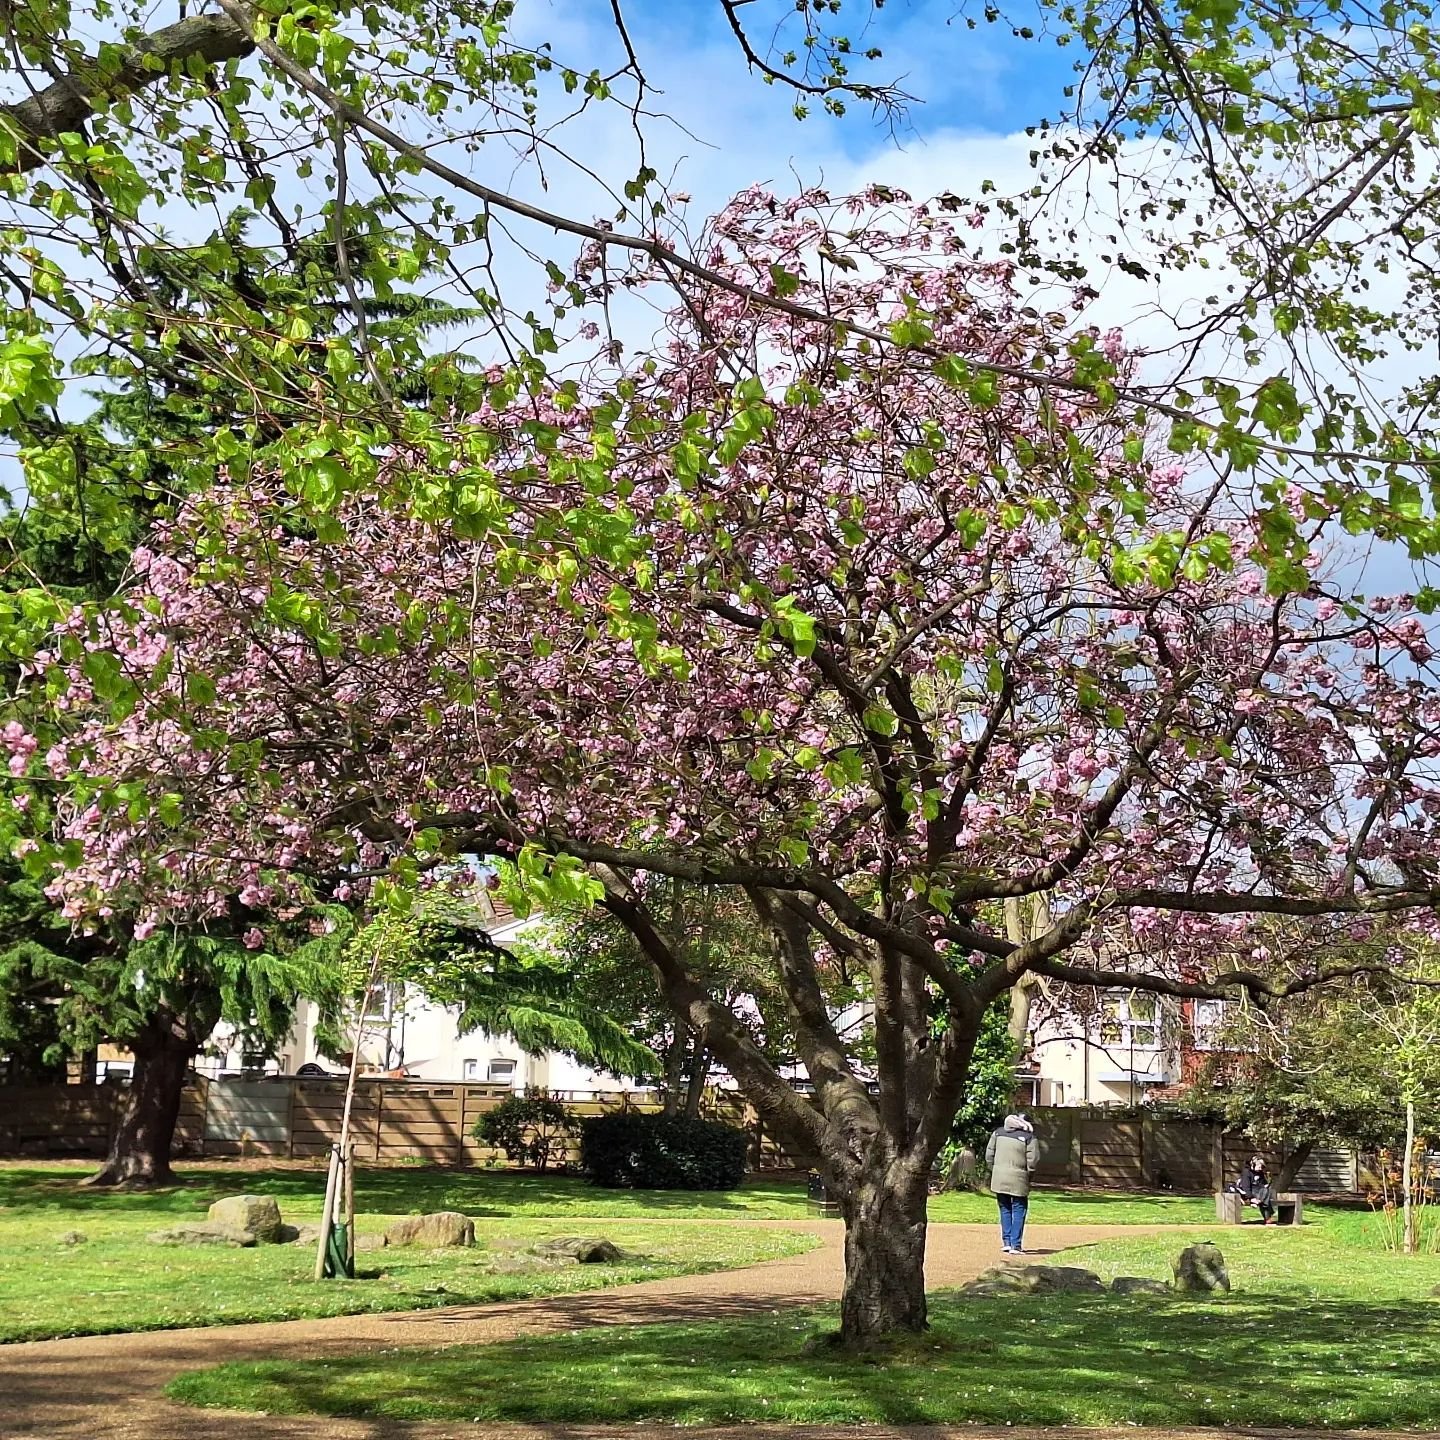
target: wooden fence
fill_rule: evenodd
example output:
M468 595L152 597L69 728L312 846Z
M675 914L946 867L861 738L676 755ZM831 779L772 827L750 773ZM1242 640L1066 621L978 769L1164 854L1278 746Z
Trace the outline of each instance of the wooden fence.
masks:
M40 1087L0 1087L0 1154L71 1155L101 1156L107 1152L122 1111L126 1090L121 1084L59 1085ZM194 1155L204 1153L209 1083L204 1077L192 1076L183 1093L172 1153Z
M1040 1146L1039 1184L1119 1190L1171 1189L1199 1193L1216 1190L1237 1177L1255 1146L1240 1135L1162 1115L1122 1115L1079 1108L1037 1108L1029 1111ZM297 1159L322 1157L339 1137L345 1094L344 1079L284 1077L215 1081L196 1077L185 1093L175 1145L176 1154L233 1155ZM464 1166L504 1161L473 1136L477 1120L514 1092L504 1085L361 1079L352 1111L352 1136L362 1161L381 1162L415 1159L428 1163ZM101 1155L109 1148L125 1091L119 1084L0 1088L0 1154ZM815 1158L789 1147L766 1128L739 1094L714 1090L706 1095L705 1114L751 1131L751 1168L772 1171L808 1168ZM1342 1150L1316 1149L1300 1172L1300 1190L1354 1192L1360 1178L1355 1154ZM561 1098L582 1117L624 1108L652 1111L661 1107L650 1092L612 1092ZM1285 1158L1282 1149L1264 1152L1274 1168Z
M285 1077L212 1081L196 1076L185 1092L174 1148L175 1154L301 1159L323 1157L340 1135L346 1085L344 1079ZM460 1165L504 1162L504 1155L485 1146L473 1133L480 1117L516 1092L506 1085L360 1079L351 1113L351 1135L360 1160L378 1162L418 1159L433 1164ZM0 1155L104 1155L111 1143L127 1089L120 1083L39 1087L0 1087ZM705 1113L752 1131L752 1165L764 1169L794 1168L804 1162L761 1128L741 1096L713 1091L706 1098ZM660 1110L660 1103L648 1092L603 1092L575 1097L559 1095L581 1119L618 1109Z
M1250 1154L1263 1153L1274 1174L1289 1153L1287 1147L1261 1148L1238 1133L1161 1114L1115 1116L1100 1110L1059 1107L1030 1110L1041 1152L1038 1182L1050 1185L1072 1185L1112 1190L1168 1188L1183 1192L1202 1193L1219 1190L1239 1176ZM1296 1188L1311 1192L1354 1192L1358 1187L1358 1164L1354 1151L1316 1147L1301 1168Z

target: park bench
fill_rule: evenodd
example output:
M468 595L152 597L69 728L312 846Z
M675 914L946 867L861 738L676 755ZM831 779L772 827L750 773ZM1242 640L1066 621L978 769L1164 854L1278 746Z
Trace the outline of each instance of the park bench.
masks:
M1276 1218L1279 1225L1299 1225L1303 1223L1303 1203L1301 1194L1293 1192L1282 1192L1275 1195ZM1216 1194L1216 1207L1217 1219L1226 1224L1238 1225L1242 1223L1245 1202L1239 1194L1229 1191L1223 1191Z

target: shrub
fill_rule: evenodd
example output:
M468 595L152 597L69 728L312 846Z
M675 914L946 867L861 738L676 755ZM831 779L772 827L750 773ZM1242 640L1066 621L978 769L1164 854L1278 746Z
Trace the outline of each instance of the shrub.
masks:
M510 1162L543 1171L553 1162L563 1163L576 1128L576 1116L560 1101L539 1090L528 1090L522 1095L511 1096L483 1115L472 1132L482 1143L504 1151Z
M746 1131L719 1122L625 1110L583 1120L581 1127L581 1167L593 1184L615 1188L714 1190L735 1188L743 1180L749 1137Z

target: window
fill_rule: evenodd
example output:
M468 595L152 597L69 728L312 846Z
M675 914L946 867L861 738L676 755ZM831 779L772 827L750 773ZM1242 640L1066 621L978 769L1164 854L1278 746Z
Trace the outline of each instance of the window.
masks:
M1108 996L1103 997L1099 1028L1100 1044L1110 1048L1155 1050L1159 1048L1161 1012L1158 999L1154 995L1132 992L1128 995Z
M516 1070L516 1061L509 1059L496 1059L489 1061L487 1079L493 1083L513 1084Z
M465 1059L462 1063L462 1078L466 1081L478 1081L480 1077L480 1069L478 1059Z
M1200 1049L1223 1049L1223 1031L1226 1018L1226 1005L1224 1001L1206 1000L1193 1003L1192 1026L1196 1047Z

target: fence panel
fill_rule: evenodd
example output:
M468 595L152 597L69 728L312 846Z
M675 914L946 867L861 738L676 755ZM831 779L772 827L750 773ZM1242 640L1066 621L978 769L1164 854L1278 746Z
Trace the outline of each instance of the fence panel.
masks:
M459 1085L428 1085L402 1082L379 1085L379 1120L377 1158L383 1161L406 1157L416 1157L440 1163L455 1163L460 1159L461 1134L457 1104L461 1099Z
M1211 1192L1218 1188L1215 1173L1215 1130L1211 1125L1148 1116L1143 1127L1145 1182L1151 1186L1200 1193Z
M0 1154L63 1154L103 1156L108 1150L117 1112L125 1091L119 1085L88 1085L0 1088Z
M1080 1140L1082 1156L1081 1184L1107 1189L1139 1189L1144 1182L1141 1130L1140 1121L1112 1120L1087 1117L1080 1122Z
M291 1153L296 1159L324 1156L340 1137L345 1100L346 1082L342 1079L297 1079L292 1081L295 1093L292 1114ZM365 1079L357 1083L351 1114L351 1138L358 1159L377 1160L377 1134L380 1119L382 1082Z
M290 1116L292 1084L289 1080L220 1080L210 1082L205 1118L204 1143L206 1153L214 1155L249 1154L286 1157L290 1154Z
M1039 1163L1034 1177L1036 1182L1043 1185L1067 1185L1077 1178L1073 1152L1075 1122L1079 1112L1062 1108L1036 1109L1031 1115L1040 1154Z
M1301 1167L1297 1175L1296 1188L1301 1191L1327 1193L1354 1193L1358 1188L1357 1158L1354 1152L1336 1148L1316 1148Z

